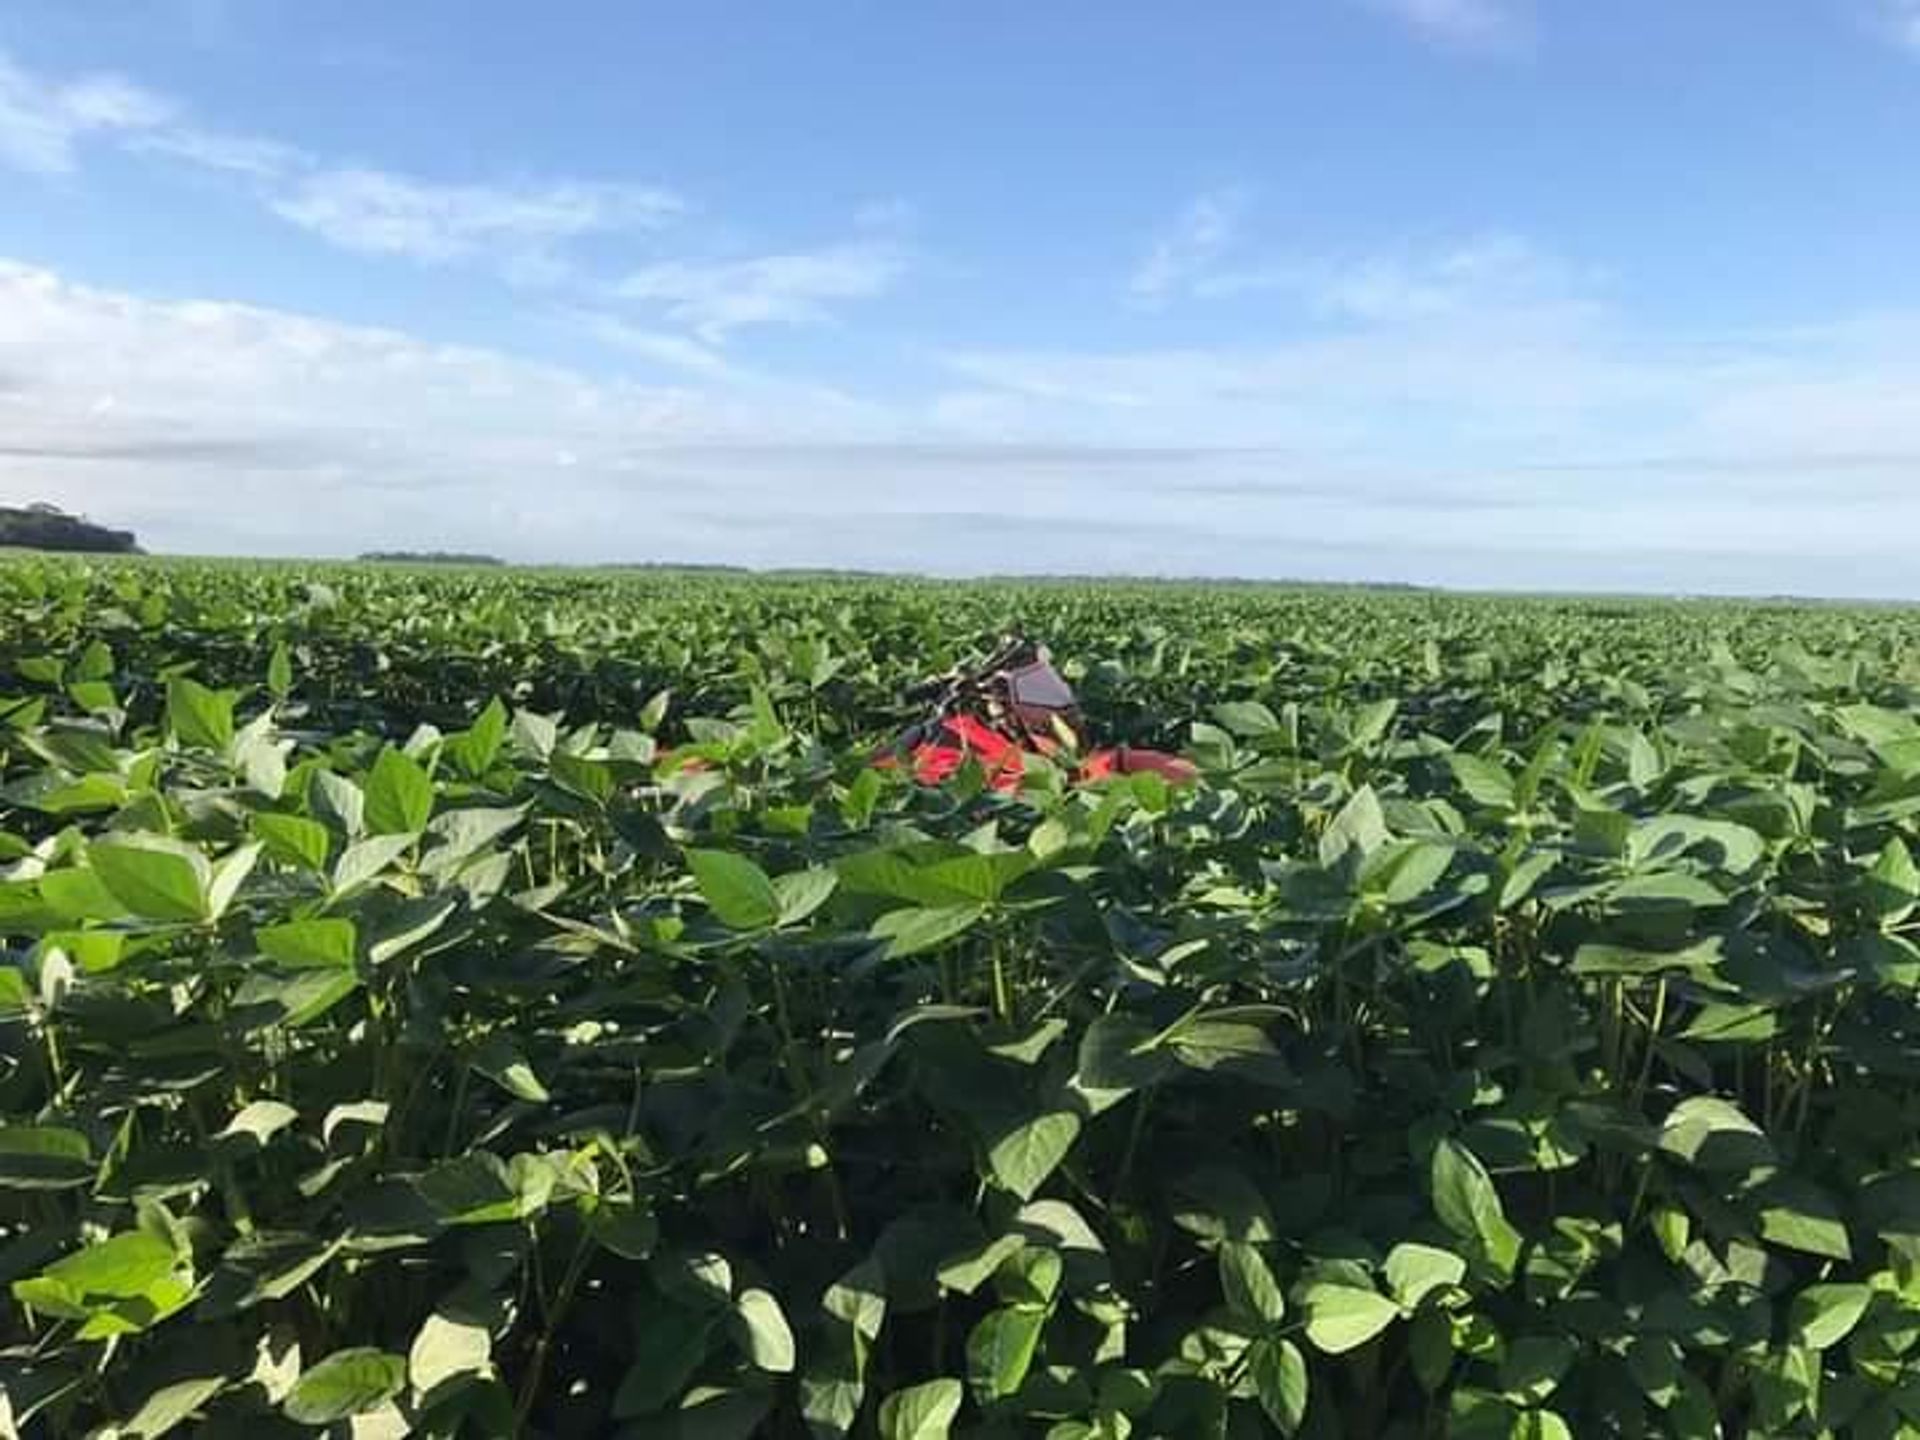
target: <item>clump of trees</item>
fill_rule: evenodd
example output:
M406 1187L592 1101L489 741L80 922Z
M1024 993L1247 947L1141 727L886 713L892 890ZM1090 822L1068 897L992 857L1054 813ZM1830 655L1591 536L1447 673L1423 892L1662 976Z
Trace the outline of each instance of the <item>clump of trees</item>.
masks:
M424 564L454 566L502 566L506 563L498 557L477 553L434 551L371 551L358 555L359 561L404 564Z
M42 501L22 507L0 506L0 547L87 553L143 554L133 532L106 527Z

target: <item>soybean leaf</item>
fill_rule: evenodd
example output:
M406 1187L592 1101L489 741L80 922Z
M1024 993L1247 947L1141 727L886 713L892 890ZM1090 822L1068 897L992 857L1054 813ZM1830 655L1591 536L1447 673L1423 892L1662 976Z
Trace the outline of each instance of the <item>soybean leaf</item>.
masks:
M186 677L178 677L169 682L167 688L166 719L167 728L182 744L216 751L225 751L233 740L233 698L229 695L213 691Z
M265 844L267 853L278 861L318 872L324 872L330 854L331 836L325 826L316 821L297 816L264 813L255 815L251 822L255 833Z
M1699 1168L1711 1171L1745 1171L1774 1163L1774 1150L1761 1129L1732 1103L1715 1096L1693 1096L1678 1103L1663 1122L1659 1142L1660 1149Z
M1230 1241L1219 1246L1218 1259L1223 1291L1229 1308L1239 1316L1262 1325L1276 1324L1285 1316L1285 1300L1281 1287L1258 1249L1246 1242Z
M998 1183L1024 1200L1029 1200L1067 1155L1080 1131L1081 1122L1078 1116L1068 1111L1050 1111L1017 1124L1000 1135L991 1145L988 1157L992 1175Z
M357 838L365 832L365 796L360 786L350 779L329 770L320 770L312 776L311 797L316 813L335 820L347 836Z
M77 1297L101 1297L132 1300L144 1295L173 1272L181 1260L172 1242L145 1230L126 1231L94 1243L46 1268L42 1276Z
M783 927L798 924L819 909L832 895L838 884L839 876L831 868L817 867L780 875L772 881L777 907L777 924Z
M319 1428L375 1410L400 1393L407 1381L407 1361L400 1356L369 1347L354 1347L335 1351L302 1374L283 1403L282 1410L291 1421Z
M1463 1258L1451 1252L1409 1240L1396 1245L1387 1256L1385 1272L1389 1288L1402 1306L1410 1310L1417 1308L1427 1296L1436 1290L1459 1285L1466 1275L1467 1265Z
M495 1155L484 1151L441 1162L430 1169L415 1182L415 1188L443 1223L451 1225L478 1225L519 1218L521 1209L520 1196L504 1164Z
M964 1389L958 1380L942 1378L892 1393L883 1402L877 1415L881 1440L946 1440L964 1398Z
M1257 1025L1236 1020L1202 1017L1182 1023L1167 1040L1171 1054L1189 1069L1281 1088L1292 1083L1293 1076L1268 1034Z
M0 1189L31 1190L63 1190L86 1184L93 1179L97 1168L87 1136L77 1130L53 1126L0 1125Z
M1514 781L1505 768L1497 762L1475 755L1458 752L1448 752L1446 761L1461 789L1478 805L1501 811L1509 811L1517 807Z
M467 1377L485 1374L489 1370L492 1342L488 1327L472 1319L438 1310L428 1317L415 1337L407 1358L407 1374L415 1391L423 1397L429 1396L451 1382Z
M1319 857L1322 865L1329 868L1363 859L1387 842L1389 834L1378 797L1371 787L1362 785L1323 831L1319 844Z
M937 1277L942 1287L970 1295L987 1281L1004 1261L1022 1248L1026 1241L1017 1234L1005 1234L968 1249L942 1262L937 1272Z
M89 864L113 897L134 915L147 920L193 924L208 917L212 868L198 848L158 835L131 834L94 842L88 850Z
M1920 904L1920 872L1903 840L1897 834L1888 841L1867 876L1867 904L1874 918L1881 926L1890 928L1904 923Z
M1872 1299L1873 1291L1864 1284L1835 1283L1810 1286L1800 1292L1791 1303L1789 1321L1790 1329L1797 1341L1817 1351L1828 1349L1842 1341L1859 1323Z
M1016 1393L1028 1376L1047 1317L1047 1310L1038 1306L1016 1305L999 1308L983 1317L970 1333L966 1348L970 1387L980 1404L988 1404Z
M644 1310L635 1329L632 1361L615 1394L611 1411L617 1419L653 1413L667 1405L684 1387L706 1357L709 1348L714 1319L711 1315L700 1315L672 1304L655 1303Z
M388 746L381 751L365 781L364 820L373 835L415 835L425 829L431 816L434 798L433 782L420 765L401 750Z
M1281 728L1280 722L1268 706L1256 700L1241 700L1221 703L1213 708L1214 717L1222 727L1238 738L1250 739L1277 733Z
M1225 1165L1203 1165L1173 1179L1172 1219L1191 1233L1210 1239L1244 1241L1262 1245L1277 1238L1273 1213L1266 1199L1244 1173Z
M276 1100L263 1099L251 1102L237 1111L217 1138L248 1137L257 1144L263 1145L281 1130L298 1120L298 1112L292 1107Z
M810 1347L809 1362L799 1384L801 1413L813 1435L842 1438L851 1431L864 1402L868 1361L873 1344L879 1339L885 1316L884 1280L878 1262L870 1257L846 1273L828 1289L821 1303L822 1314L816 1343Z
M651 1209L636 1201L610 1199L599 1202L591 1212L589 1227L595 1241L615 1254L630 1260L645 1260L652 1254L659 1240L659 1225Z
M1533 1406L1541 1404L1556 1390L1564 1374L1575 1358L1576 1349L1573 1340L1557 1335L1530 1335L1520 1337L1511 1342L1500 1370L1500 1384L1505 1395Z
M1780 1176L1763 1186L1756 1196L1760 1205L1760 1234L1764 1240L1802 1252L1840 1261L1853 1259L1846 1223L1835 1200L1813 1183L1799 1177Z
M1443 1138L1435 1148L1430 1169L1430 1180L1436 1214L1454 1234L1477 1243L1494 1267L1504 1273L1511 1272L1520 1248L1520 1237L1507 1220L1497 1189L1478 1158L1456 1139Z
M1087 1098L1095 1113L1119 1102L1132 1092L1156 1084L1178 1071L1174 1056L1158 1043L1159 1032L1133 1015L1115 1014L1099 1016L1084 1032L1078 1050L1075 1088Z
M887 912L873 924L871 934L886 942L886 955L893 959L906 958L940 946L966 932L984 916L985 908L976 904L931 907L910 907Z
M146 1397L130 1418L114 1432L117 1440L157 1440L191 1419L205 1404L227 1387L228 1379L224 1374L212 1373L177 1380L159 1387Z
M255 939L263 955L281 965L294 968L313 967L353 967L357 953L357 931L352 921L342 918L317 918L264 927L255 931Z
M1304 1356L1290 1340L1268 1337L1255 1341L1249 1353L1249 1371L1259 1403L1273 1424L1284 1437L1296 1434L1304 1421L1310 1396L1309 1372Z
M207 918L216 920L224 915L257 863L263 848L259 842L248 842L213 863L206 896Z
M1056 1297L1066 1267L1060 1251L1043 1247L1029 1247L1018 1250L1003 1263L995 1275L995 1288L1001 1299L1008 1304L1041 1307L1049 1306Z
M507 711L498 698L493 697L468 730L448 738L446 752L455 767L470 777L476 778L486 775L492 768L499 755L508 731Z
M533 759L546 762L558 744L559 728L555 720L530 710L522 709L514 712L509 733L522 753Z
M758 1369L772 1373L785 1374L794 1371L796 1360L795 1341L779 1303L767 1290L747 1287L734 1301L734 1312L748 1356Z
M746 857L726 851L692 850L686 855L701 895L720 922L734 930L761 930L777 925L781 912L781 900L766 872Z
M1393 1301L1375 1291L1335 1283L1313 1283L1305 1287L1301 1297L1306 1313L1305 1332L1309 1341L1326 1354L1344 1354L1372 1340L1398 1317L1399 1311Z
M230 1018L250 1028L299 1027L314 1021L357 989L362 982L354 971L331 968L294 971L283 975L265 971L255 971L235 990L230 1005Z
M505 1032L496 1030L487 1036L473 1057L473 1068L518 1099L531 1103L543 1104L551 1100L551 1096L514 1040Z
M416 837L402 834L377 836L349 845L336 864L331 883L336 898L349 894L379 877L412 848Z
M270 656L267 674L268 691L277 699L283 699L291 693L293 682L293 670L290 652L284 642L277 642Z
M62 921L112 921L126 918L130 912L126 906L117 900L96 871L89 869L63 869L49 872L41 878L39 888L41 897Z

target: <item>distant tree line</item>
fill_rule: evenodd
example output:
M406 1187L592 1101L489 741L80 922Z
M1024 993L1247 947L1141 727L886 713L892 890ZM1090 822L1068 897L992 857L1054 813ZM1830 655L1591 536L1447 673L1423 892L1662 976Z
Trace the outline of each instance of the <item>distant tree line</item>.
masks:
M755 573L747 566L700 562L650 561L617 561L594 564L591 568L602 571L627 571L722 575L743 575Z
M505 561L492 555L473 553L437 551L375 551L362 553L358 558L364 562L443 565L448 566L482 566L495 567L504 566Z
M47 551L120 554L143 554L133 532L108 528L44 502L36 502L23 507L0 506L0 547L24 548Z

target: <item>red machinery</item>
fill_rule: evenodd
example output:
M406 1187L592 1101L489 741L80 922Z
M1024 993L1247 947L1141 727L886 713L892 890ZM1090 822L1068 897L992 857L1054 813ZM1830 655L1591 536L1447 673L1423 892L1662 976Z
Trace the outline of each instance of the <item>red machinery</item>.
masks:
M1028 754L1079 760L1075 778L1084 782L1118 774L1154 772L1177 784L1195 779L1195 766L1176 755L1124 745L1081 753L1087 731L1073 690L1053 666L1046 648L1018 638L1006 641L982 663L958 668L919 687L908 698L929 703L928 717L912 727L875 762L885 767L908 763L918 781L939 784L971 759L983 767L996 790L1018 789Z

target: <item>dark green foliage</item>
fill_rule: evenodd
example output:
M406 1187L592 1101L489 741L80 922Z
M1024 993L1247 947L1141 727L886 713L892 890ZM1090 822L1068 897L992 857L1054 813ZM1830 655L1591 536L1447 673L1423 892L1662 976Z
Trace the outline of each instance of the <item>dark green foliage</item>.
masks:
M1050 1436L1903 1436L1920 1426L1919 622L1906 612L1531 602L1229 588L926 585L34 563L0 569L0 1435ZM1014 619L1053 642L1106 734L1185 745L1205 774L1188 792L1149 776L1075 790L1050 771L1004 797L967 775L931 791L866 767L903 682Z
M0 506L0 547L62 552L132 555L141 553L133 532L110 529L42 502L22 507Z
M437 565L471 567L499 567L506 563L497 557L480 553L436 551L377 551L362 554L359 558L364 562L410 565Z

